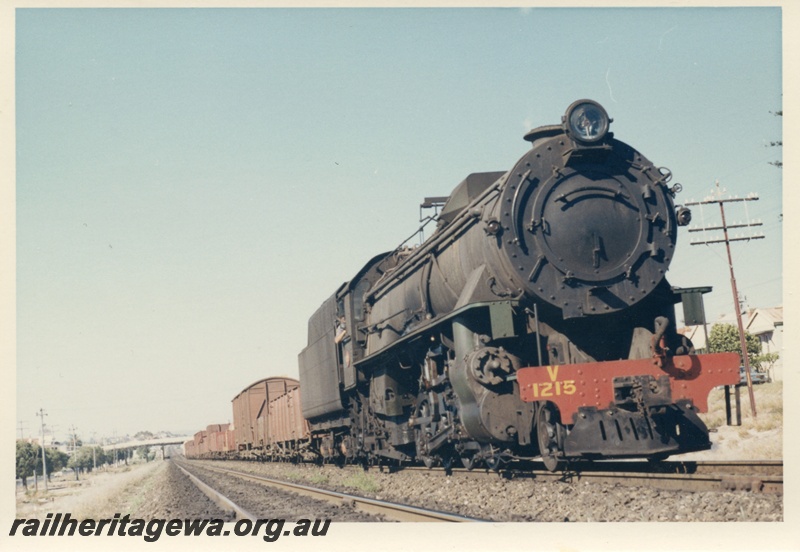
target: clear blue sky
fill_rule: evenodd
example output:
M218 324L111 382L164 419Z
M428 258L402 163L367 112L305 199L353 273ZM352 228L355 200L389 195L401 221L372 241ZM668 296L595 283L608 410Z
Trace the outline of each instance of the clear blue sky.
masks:
M16 10L17 419L32 433L41 406L61 437L73 424L84 438L145 430L191 430L230 420L230 399L250 382L272 375L297 376L297 355L305 344L307 319L325 298L377 253L393 248L417 228L419 202L426 196L445 195L470 172L508 170L529 146L521 137L533 126L556 123L572 100L591 97L607 107L616 137L638 148L657 165L668 167L684 188L678 202L706 197L717 179L732 194L760 193L746 215L764 220L765 240L732 247L738 284L750 307L782 305L782 171L767 163L782 158L782 150L765 146L782 137L782 119L769 112L782 110L781 10L775 7L721 9L299 9ZM733 310L724 246L691 246L685 231L668 277L674 286L713 285L707 304L710 319ZM745 211L731 208L728 219L745 219Z

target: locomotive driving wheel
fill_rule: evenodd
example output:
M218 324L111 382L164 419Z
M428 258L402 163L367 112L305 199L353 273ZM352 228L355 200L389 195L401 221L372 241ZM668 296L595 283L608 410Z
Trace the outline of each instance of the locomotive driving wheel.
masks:
M537 436L539 448L542 460L546 468L550 471L555 471L559 468L562 456L561 451L560 437L562 433L555 408L552 403L546 402L541 404L538 410L536 420Z

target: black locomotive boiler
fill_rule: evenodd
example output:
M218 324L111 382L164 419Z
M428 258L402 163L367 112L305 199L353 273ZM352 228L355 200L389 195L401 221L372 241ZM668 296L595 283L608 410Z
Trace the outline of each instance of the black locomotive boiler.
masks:
M308 322L308 345L299 355L303 415L309 421L313 446L324 459L344 461L398 460L450 465L456 460L468 467L481 463L494 468L508 458L541 456L550 469L571 458L659 457L710 448L708 430L695 413L706 409L708 393L714 386L737 383L739 360L736 354L695 355L692 344L676 332L674 306L681 299L664 277L675 252L678 227L689 223L690 211L673 203L681 185L669 186L671 174L611 135L607 112L595 101L580 100L570 105L560 124L535 128L524 137L533 146L510 171L471 174L454 189L439 214L437 230L421 245L377 255L327 299Z

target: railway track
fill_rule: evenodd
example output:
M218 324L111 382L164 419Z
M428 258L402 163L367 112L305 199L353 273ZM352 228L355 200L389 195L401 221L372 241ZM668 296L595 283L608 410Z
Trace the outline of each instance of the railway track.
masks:
M236 519L246 519L255 520L257 517L242 507L235 503L226 496L212 487L202 481L196 476L188 470L185 466L173 461L176 467L188 477L192 482L196 486L213 502L224 511L232 511L235 515Z
M573 465L566 471L554 474L519 463L503 466L499 472L477 469L470 471L455 469L449 475L441 469L372 467L365 471L359 466L340 467L328 465L233 461L229 462L196 460L191 463L199 469L223 467L263 477L362 495L366 497L453 513L471 518L495 521L530 521L543 522L584 521L782 521L783 493L769 491L770 482L782 483L782 464L778 462L752 464L744 462L707 463L667 462L650 467L646 462L622 462ZM281 496L298 496L277 490L266 492L258 485L219 475L220 483L230 483L253 490L256 501L249 504L255 510L260 501L272 501L268 508L280 507ZM367 516L347 503L337 506L307 499L311 510L324 503L329 513L318 517L336 520L339 513L347 509L359 516ZM202 472L203 479L212 485L217 475L211 472ZM763 492L731 491L735 488L758 490ZM755 484L750 480L762 478L762 484Z
M406 522L474 522L482 520L439 511L374 499L273 479L228 468L204 465L203 469L249 481L264 486L287 491L307 497L335 504L348 504L365 513L373 515L381 515L390 520ZM234 511L238 519L257 519L254 515L238 505L191 473L191 464L176 462L177 466L213 501L225 510Z
M692 492L736 490L769 493L783 493L783 462L777 461L673 462L650 463L638 461L620 462L575 463L558 472L551 472L533 463L524 467L508 466L498 471L456 468L449 470L438 468L407 467L402 470L426 473L435 476L478 477L503 477L511 479L521 479L526 478L545 481L583 481L631 486L646 486L658 489Z

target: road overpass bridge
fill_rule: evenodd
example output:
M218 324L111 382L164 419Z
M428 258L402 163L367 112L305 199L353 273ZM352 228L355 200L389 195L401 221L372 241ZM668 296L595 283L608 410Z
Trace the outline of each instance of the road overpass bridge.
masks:
M164 451L165 447L172 445L181 445L185 442L193 438L193 436L181 436L179 437L172 437L153 439L130 441L106 445L102 446L103 450L109 452L116 450L136 449L143 446L152 447L160 447L162 460L165 456Z

